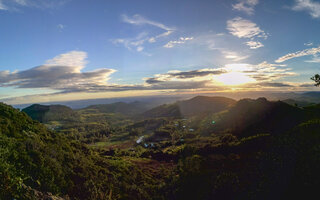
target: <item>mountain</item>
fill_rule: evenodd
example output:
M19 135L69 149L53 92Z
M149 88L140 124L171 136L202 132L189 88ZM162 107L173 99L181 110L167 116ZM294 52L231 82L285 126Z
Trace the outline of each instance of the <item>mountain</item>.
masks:
M46 105L34 104L22 110L22 111L29 115L31 118L40 122L44 123L52 121L78 121L80 118L78 114L70 108L66 106L60 105Z
M182 115L180 111L179 107L176 102L175 104L167 104L161 105L157 107L147 111L142 114L143 117L146 118L154 118L167 117L178 118L182 117Z
M210 114L218 112L225 110L231 106L232 105L236 103L236 101L232 99L224 97L212 97L202 96L198 96L191 99L184 101L177 102L182 115L182 116L187 117L195 115L204 114Z
M279 101L269 101L265 98L259 98L255 100L249 99L243 99L237 102L234 107L231 108L214 127L212 131L215 132L219 132L227 130L233 134L242 137L248 136L259 133L264 134L277 134L284 133L297 125L303 121L307 119L307 115L304 109L298 107L292 106L286 103Z
M147 118L166 117L172 117L176 118L187 117L191 117L197 115L202 115L211 114L222 111L227 109L237 101L229 98L223 97L213 97L201 96L197 96L191 99L177 102L173 104L163 105L157 107L147 111L142 115Z
M96 110L101 113L119 113L125 115L134 115L139 114L149 109L150 108L148 104L136 101L131 103L119 102L108 104L106 104L92 105L80 110L88 110L92 109Z

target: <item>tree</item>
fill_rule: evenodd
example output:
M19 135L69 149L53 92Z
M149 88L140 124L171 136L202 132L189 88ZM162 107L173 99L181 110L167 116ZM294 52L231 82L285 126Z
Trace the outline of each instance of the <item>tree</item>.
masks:
M314 75L312 78L311 76L311 80L315 81L315 86L318 86L316 87L320 86L320 75L318 74Z

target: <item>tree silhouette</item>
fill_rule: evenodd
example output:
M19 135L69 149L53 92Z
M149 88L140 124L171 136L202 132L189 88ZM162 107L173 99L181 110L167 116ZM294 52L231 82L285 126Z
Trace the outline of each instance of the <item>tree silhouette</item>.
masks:
M311 76L311 80L315 81L315 86L318 86L316 87L320 86L320 75L318 74L314 75L312 78Z

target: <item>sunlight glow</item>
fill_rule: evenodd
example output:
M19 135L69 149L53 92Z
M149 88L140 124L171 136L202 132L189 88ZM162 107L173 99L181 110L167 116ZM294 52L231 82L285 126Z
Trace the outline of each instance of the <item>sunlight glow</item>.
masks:
M225 85L239 85L248 83L256 81L254 79L250 77L243 73L239 72L228 72L230 73L222 74L216 77L216 79L219 83L220 82Z

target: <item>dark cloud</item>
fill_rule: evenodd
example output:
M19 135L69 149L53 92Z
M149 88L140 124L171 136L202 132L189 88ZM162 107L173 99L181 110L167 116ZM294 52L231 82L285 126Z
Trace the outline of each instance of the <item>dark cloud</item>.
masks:
M264 83L259 83L260 86L267 87L294 87L293 85L285 83L275 82L262 82Z
M298 86L300 87L314 87L316 85L311 83L305 83L307 84L302 84Z
M146 83L151 84L155 84L163 82L164 81L159 80L156 78L147 78L146 81Z
M198 69L200 70L184 71L185 72L178 71L170 72L162 74L158 74L154 77L149 78L145 79L145 82L148 84L157 84L163 82L170 81L174 79L177 79L182 81L185 79L190 79L208 76L211 75L219 75L225 73L227 73L227 71L222 69Z
M197 70L182 72L172 73L168 73L171 77L175 77L181 79L186 79L198 77L202 77L210 75L219 75L227 72L225 70L217 69L213 69L211 70Z

